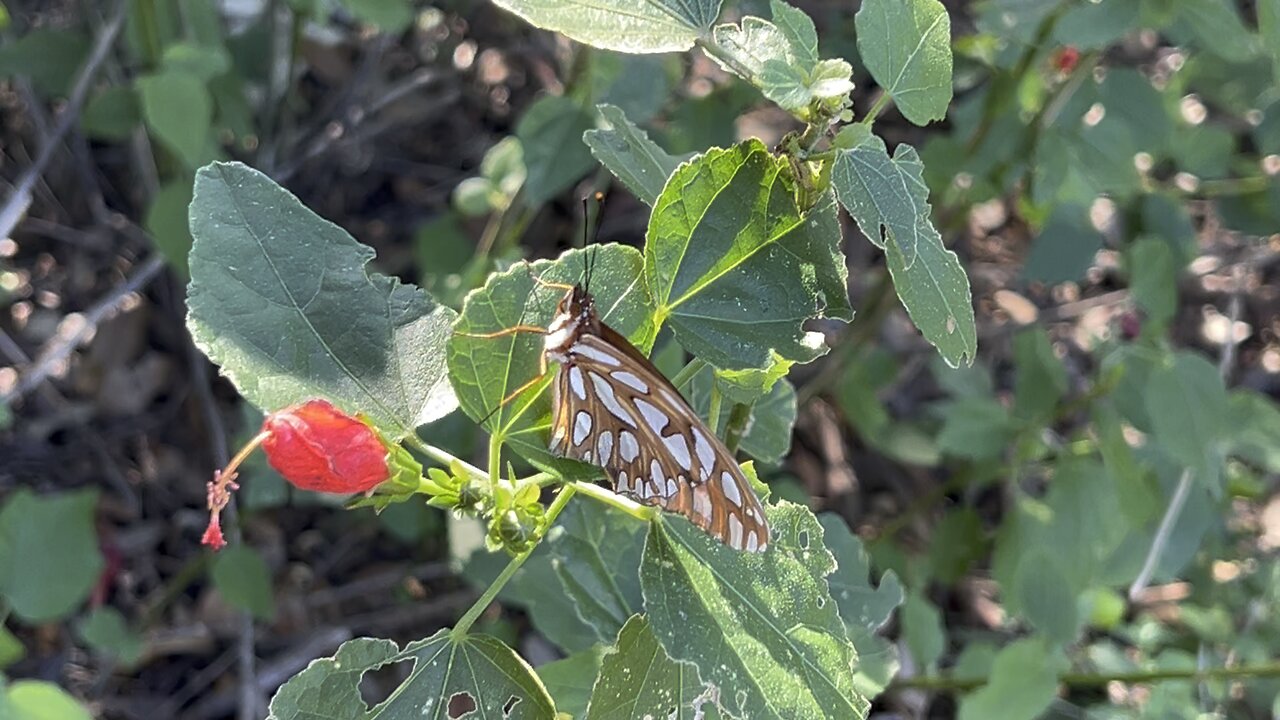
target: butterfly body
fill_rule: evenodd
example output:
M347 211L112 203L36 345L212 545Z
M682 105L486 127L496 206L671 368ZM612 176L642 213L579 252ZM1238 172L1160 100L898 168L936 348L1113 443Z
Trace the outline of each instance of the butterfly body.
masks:
M554 415L549 449L555 454L604 467L619 493L685 516L704 531L738 550L764 552L770 536L762 505L729 450L703 422L665 376L624 337L600 320L592 295L577 284L566 291L544 336L545 357L561 368L553 386Z

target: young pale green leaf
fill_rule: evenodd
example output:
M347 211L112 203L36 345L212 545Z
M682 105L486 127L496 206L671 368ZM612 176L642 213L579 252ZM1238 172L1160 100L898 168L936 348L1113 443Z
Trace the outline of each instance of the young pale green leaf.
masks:
M166 70L159 73L139 78L136 83L140 96L144 120L155 136L189 168L195 168L213 158L210 133L213 114L212 100L204 82L197 76L181 70Z
M716 46L728 59L728 64L712 56L723 68L753 82L764 72L766 63L773 61L786 66L796 65L798 61L794 54L787 33L771 22L755 16L746 16L738 25L730 24L717 25L713 30L712 37Z
M334 656L312 661L307 668L284 684L270 702L268 720L309 720L317 718L358 718L362 720L413 720L461 716L460 708L474 708L479 717L538 720L554 717L554 704L541 682L524 660L501 641L485 635L469 634L455 639L446 628L429 638L410 643L401 649L391 640L360 638L343 643ZM372 708L365 707L358 684L365 672L403 661L413 662L407 678L385 701Z
M555 571L580 618L593 628L603 642L611 642L631 615L640 610L642 603L639 578L639 566L644 543L643 524L617 510L613 510L596 501L580 498L565 509L547 539Z
M859 54L874 78L893 98L895 104L908 120L921 126L944 117L952 96L952 63L950 21L946 8L937 0L865 0L855 17Z
M1057 643L1065 645L1073 641L1079 629L1080 621L1077 609L1079 596L1083 588L1073 586L1066 578L1052 548L1041 546L1031 548L1023 554L1018 566L1013 592L1017 594L1023 614L1030 623Z
M310 397L323 396L349 412L360 411L393 437L410 434L415 427L450 413L458 404L446 375L443 350L454 311L436 304L416 287L365 269L374 253L338 227L318 217L265 175L238 163L216 163L199 170L191 210L191 231L196 240L191 251L187 325L198 346L215 361L248 400L265 410L278 409Z
M974 362L977 346L977 334L968 279L955 253L946 249L930 218L927 187L923 179L923 167L914 148L902 143L890 159L882 139L868 134L862 143L837 155L832 174L832 182L841 203L848 210L869 240L884 249L896 290L916 326L952 367Z
M574 100L561 96L544 96L528 109L520 119L516 132L522 146L524 163L527 168L527 176L524 186L525 195L531 203L538 204L545 202L569 187L592 168L594 161L589 149L584 143L584 133L595 125L591 114Z
M886 687L898 669L899 662L895 646L876 634L889 620L893 612L905 600L902 587L893 571L886 571L882 576L878 588L873 588L869 582L870 562L861 542L849 529L844 520L834 513L825 513L818 518L824 530L824 542L835 558L838 567L828 578L828 584L857 655L855 663L854 684L858 692L869 697L877 695Z
M1188 352L1177 352L1171 361L1157 367L1147 380L1145 396L1147 412L1151 420L1154 439L1164 451L1184 465L1195 470L1201 479L1212 483L1217 477L1223 450L1222 445L1228 433L1229 404L1223 382L1216 368L1201 356Z
M18 680L6 686L3 676L0 676L0 715L9 720L92 720L90 713L69 694L54 683L34 680Z
M658 317L669 322L683 348L721 369L765 367L775 353L788 360L807 362L825 352L820 336L803 330L805 320L822 316L849 319L852 315L847 292L847 268L839 246L841 238L834 197L826 195L804 215L796 204L787 160L774 157L759 140L752 139L727 149L715 149L679 167L667 183L651 215L645 250L645 279L657 305Z
M551 0L495 0L495 4L521 17L537 27L562 33L570 38L595 47L631 53L681 52L690 49L718 17L722 0Z
M647 354L656 334L649 300L641 277L643 260L637 250L613 243L565 253L558 260L516 265L506 272L492 274L484 286L468 295L454 333L448 342L448 372L463 410L476 421L486 417L485 427L504 436L515 450L534 463L582 478L599 476L599 471L577 462L553 458L546 450L551 418L550 376L499 408L504 398L539 374L544 343L540 334L526 332L491 338L473 337L521 325L546 328L564 292L538 283L582 283L587 255L592 257L590 287L601 319Z
M647 133L630 122L621 109L612 105L602 104L597 107L606 127L585 131L583 139L593 155L642 201L651 206L656 202L667 180L679 164L680 159L670 155L649 138Z
M712 382L720 382L722 395L727 399L722 405L716 427L726 429L735 402L752 403L745 430L739 442L740 450L756 460L772 464L780 462L790 449L792 431L797 415L795 387L783 378L774 382L766 394L735 400L729 396L735 392L735 386L721 378L709 367L705 367L692 378L685 393L691 405L704 419L709 413ZM736 392L742 392L742 386L736 386Z
M49 621L68 614L88 596L103 566L93 519L97 491L85 490L40 497L24 488L11 493L0 512L0 598L19 617L34 624Z
M603 658L607 650L606 646L597 644L561 659L540 665L536 668L536 672L554 701L557 711L573 718L586 718L588 704L591 698L593 686L600 673Z
M784 501L766 509L772 537L766 553L737 552L711 538L681 517L665 515L651 526L641 568L641 583L652 629L672 659L696 664L701 682L718 688L722 708L731 715L800 718L862 717L869 704L853 687L851 669L855 654L825 580L836 567L833 558L823 545L823 530L808 509Z
M1061 361L1055 354L1048 336L1042 328L1028 328L1017 333L1013 339L1014 362L1016 371L1014 415L1024 420L1047 420L1068 389L1068 377Z
M1044 637L1031 637L1011 643L996 655L987 685L962 698L959 713L960 720L1026 720L1039 717L1056 696L1058 671L1065 664L1059 653L1051 651Z
M764 64L761 70L753 79L764 95L785 110L796 112L806 107L813 95L808 87L808 75L803 69L786 61L777 59L769 59Z
M220 552L215 558L211 572L214 585L226 601L237 608L249 612L259 619L270 620L275 616L275 604L270 572L263 558L251 547L243 545L234 545Z
M805 12L781 0L770 0L770 8L773 23L787 40L793 57L805 68L813 67L818 61L818 38L813 21Z
M716 717L715 699L698 678L698 669L692 664L674 661L662 647L644 615L636 615L629 618L618 634L615 646L604 656L585 717L589 720L629 720L647 717L679 720Z

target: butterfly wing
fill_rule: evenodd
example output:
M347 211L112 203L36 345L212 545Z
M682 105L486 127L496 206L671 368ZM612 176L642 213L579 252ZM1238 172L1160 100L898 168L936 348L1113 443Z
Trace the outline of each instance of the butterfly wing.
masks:
M711 432L674 387L643 355L619 334L601 323L599 334L583 332L568 349L555 384L551 452L604 467L617 492L682 515L713 536L738 550L763 551L768 545L769 531L761 504L733 456L715 434Z

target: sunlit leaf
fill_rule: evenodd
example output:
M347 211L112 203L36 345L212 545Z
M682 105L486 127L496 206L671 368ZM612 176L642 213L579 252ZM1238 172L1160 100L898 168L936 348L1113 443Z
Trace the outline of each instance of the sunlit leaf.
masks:
M417 426L449 414L457 404L446 375L443 350L454 312L437 304L416 288L365 268L375 253L332 224L313 214L292 195L257 171L237 163L216 163L198 172L190 224L196 240L190 257L192 281L188 289L188 326L198 346L216 362L246 398L264 410L275 410L311 397L326 397L345 410L361 412L394 436L409 434Z
M69 694L54 683L36 680L19 680L7 685L0 675L0 713L8 720L91 720L91 714Z
M644 615L635 615L629 619L618 634L616 644L604 657L585 718L589 720L628 720L647 717L679 720L715 717L714 698L699 681L697 667L672 660L660 644Z
M633 53L675 52L688 50L711 25L719 14L721 0L579 0L495 0L495 4L521 17L538 27L559 32L575 40L595 47Z
M950 20L946 8L937 0L865 0L855 17L859 54L874 78L893 97L894 103L906 118L918 126L944 117L952 95L951 81L952 67Z
M774 383L767 393L744 401L752 404L745 426L745 433L740 437L739 449L754 459L772 464L778 463L790 451L792 430L797 416L795 388L783 378ZM733 410L734 401L725 390L729 385L722 379L718 379L712 368L707 367L694 375L685 391L692 407L704 418L709 411L712 382L720 382L725 399L716 426L723 431L727 425Z
M651 206L656 202L667 180L679 164L679 159L668 154L648 137L646 132L632 124L619 107L603 104L597 107L607 127L585 131L583 139L595 157L618 178L642 201Z
M318 720L329 718L368 720L418 720L423 717L461 717L464 710L473 709L482 717L541 720L555 716L553 702L533 670L513 650L495 638L474 633L455 638L446 628L429 638L407 644L402 650L391 640L361 638L345 642L333 656L312 661L309 666L282 686L271 702L268 720ZM386 700L372 708L365 706L358 685L365 672L403 661L412 662L407 678Z
M819 337L805 331L802 324L809 318L825 316L846 319L851 317L846 285L847 275L834 199L829 194L803 216L797 206L786 160L774 157L760 141L752 139L728 149L715 149L679 167L669 180L651 214L645 249L645 278L657 304L658 317L669 323L682 347L721 369L765 367L775 353L789 360L808 362L826 351Z
M825 581L836 565L822 543L823 529L807 509L784 501L767 509L772 538L767 553L738 552L710 538L682 517L665 515L651 526L640 572L645 604L653 631L672 658L698 665L700 681L719 688L721 706L730 714L801 718L862 717L869 704L853 687L850 669L855 655Z
M770 0L770 8L773 23L787 40L793 55L803 67L810 67L818 62L818 37L813 21L805 12L781 0Z
M0 512L0 599L19 617L32 623L53 620L70 612L88 596L102 569L103 562L94 525L94 508L98 499L96 490L85 490L46 496L37 496L28 489L20 488L8 496Z

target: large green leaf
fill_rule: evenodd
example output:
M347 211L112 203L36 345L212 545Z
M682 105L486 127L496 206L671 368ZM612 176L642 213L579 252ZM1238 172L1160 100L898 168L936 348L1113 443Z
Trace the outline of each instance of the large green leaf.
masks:
M8 720L91 720L91 714L69 694L52 682L33 680L18 680L6 686L3 676L0 676L0 716Z
M851 668L855 654L825 581L836 566L823 544L823 530L809 510L786 501L766 509L772 537L767 553L738 553L713 539L681 517L665 515L651 527L641 568L641 583L652 629L672 659L697 664L701 681L719 687L721 705L730 715L792 718L858 718L864 715L870 705L853 687Z
M780 462L790 449L793 429L797 416L796 394L794 386L784 378L774 383L766 394L749 400L752 404L739 445L740 450L756 460L772 464ZM710 411L710 399L713 381L721 383L723 393L728 400L722 404L716 426L724 431L733 411L734 402L725 389L725 381L718 378L712 368L706 367L693 376L685 393L692 406L705 419Z
M1017 596L1024 615L1031 624L1059 644L1069 644L1075 637L1081 620L1078 614L1078 599L1082 589L1071 585L1061 568L1053 548L1041 546L1031 548L1022 555L1016 574L1016 583L1012 590Z
M1280 0L1260 0L1257 4L1258 27L1263 40L1263 45L1272 56L1274 68L1273 72L1276 82L1280 82Z
M585 131L583 139L595 157L618 178L642 201L651 206L656 202L663 187L679 163L679 159L668 154L648 137L647 133L630 122L621 109L612 105L603 104L596 106L607 127Z
M718 16L722 0L581 0L494 0L496 4L521 17L538 27L559 32L575 40L596 47L632 53L678 52L690 49Z
M1047 421L1068 388L1068 375L1061 361L1055 354L1047 333L1042 328L1028 328L1017 333L1013 339L1014 364L1016 369L1014 415L1026 421Z
M545 96L533 104L520 119L516 132L523 149L523 160L528 172L523 189L529 201L536 204L545 202L569 187L595 165L591 153L583 141L585 132L593 127L594 123L590 113L573 100L562 96Z
M952 96L952 63L950 21L946 8L937 0L865 0L855 17L859 54L874 78L893 98L895 104L906 118L918 126L944 117Z
M887 686L899 667L897 652L893 644L876 634L889 620L893 612L904 600L903 588L893 571L885 571L877 588L869 583L870 561L859 539L851 532L843 519L832 513L824 513L819 519L824 531L824 543L836 559L837 568L828 578L828 585L857 654L853 679L856 690L869 697L877 695Z
M680 720L714 717L715 709L714 698L699 681L697 667L672 660L660 644L644 615L635 615L629 619L618 634L616 645L604 657L585 717L589 720L628 720L647 717Z
M98 493L93 489L40 497L22 487L11 494L0 511L0 598L22 619L35 623L53 620L70 612L87 597L103 567L93 516Z
M1031 720L1040 716L1057 694L1057 671L1065 664L1059 654L1050 650L1043 637L1031 637L1013 643L1001 650L995 658L988 684L962 699L959 714L960 720Z
M631 615L640 610L642 603L639 578L639 567L643 544L643 524L617 510L610 509L601 503L580 497L563 511L555 529L550 532L546 541L550 548L553 566L579 617L593 628L602 641L611 642Z
M1187 352L1179 352L1167 363L1157 367L1146 382L1146 410L1151 420L1154 438L1165 452L1187 467L1194 469L1200 479L1216 489L1219 466L1224 452L1223 445L1229 429L1229 403L1223 382L1216 368L1201 356Z
M902 143L890 159L882 139L869 134L860 144L838 154L832 171L832 183L838 196L869 240L884 249L896 290L913 321L951 366L974 362L977 346L977 334L968 279L955 253L946 249L930 218L927 187L922 177L923 167L914 148Z
M176 154L188 168L196 168L213 157L210 132L213 118L213 102L204 82L193 74L178 70L166 70L159 73L139 78L136 82L140 96L143 115L149 128L162 143Z
M192 249L187 324L198 346L215 361L248 400L265 410L275 410L313 396L324 396L346 410L363 412L385 430L399 436L451 412L458 404L446 375L443 351L453 311L437 304L413 286L365 269L374 253L337 226L317 216L263 174L239 163L215 163L199 170L191 212Z
M532 669L509 647L492 637L472 633L456 639L444 628L431 637L407 644L402 650L391 640L360 638L344 642L332 657L317 659L281 687L271 702L268 720L413 720L461 717L464 709L474 709L480 717L541 720L555 716L553 701ZM358 683L366 672L400 661L413 661L407 679L382 703L369 709L362 699Z
M604 654L607 650L606 646L597 644L561 659L540 665L535 669L554 701L558 712L568 714L572 719L585 717L592 692L593 686L599 674Z
M643 260L636 249L611 243L565 253L558 260L518 265L505 272L492 274L485 285L467 296L454 334L448 342L449 377L457 391L461 407L473 419L487 418L484 425L492 432L501 433L516 450L534 463L579 476L599 475L581 463L555 459L546 451L551 417L551 395L548 381L538 384L499 408L503 398L538 375L543 349L542 335L523 332L490 339L468 336L494 332L522 324L546 328L563 293L538 283L582 283L586 257L592 255L592 273L589 290L594 296L602 320L629 339L644 353L651 347L655 333L649 301L641 277Z
M803 323L813 317L851 318L846 270L834 198L828 195L804 215L796 204L787 160L773 156L759 140L752 139L727 149L715 149L679 167L667 183L651 214L645 250L645 279L657 305L658 318L669 322L681 346L719 368L766 367L776 353L789 360L807 362L825 351L820 335L804 332Z

